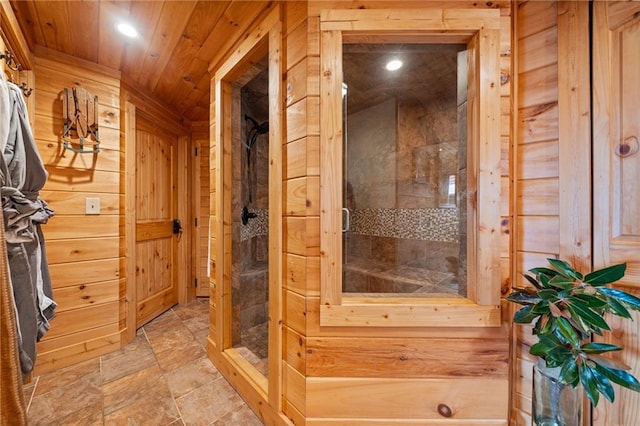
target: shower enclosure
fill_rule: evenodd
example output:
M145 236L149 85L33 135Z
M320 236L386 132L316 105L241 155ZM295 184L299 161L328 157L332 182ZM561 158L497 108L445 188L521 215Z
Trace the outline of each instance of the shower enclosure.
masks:
M376 295L416 296L425 297L439 295L466 297L466 189L467 147L466 92L467 60L464 45L398 44L343 44L343 268L343 292ZM399 68L389 70L384 65L393 60Z
M232 258L231 281L232 314L231 325L232 347L266 377L268 372L268 325L269 279L268 256L269 231L268 222L269 183L268 96L268 69L265 57L247 72L235 84L232 109L233 142L231 155L232 161Z

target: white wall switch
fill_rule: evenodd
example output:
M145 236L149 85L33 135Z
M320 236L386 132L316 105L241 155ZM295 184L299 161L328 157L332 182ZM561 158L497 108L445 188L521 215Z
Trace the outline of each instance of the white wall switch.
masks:
M88 197L84 200L86 200L86 209L85 213L88 215L96 215L100 214L100 198L94 198Z

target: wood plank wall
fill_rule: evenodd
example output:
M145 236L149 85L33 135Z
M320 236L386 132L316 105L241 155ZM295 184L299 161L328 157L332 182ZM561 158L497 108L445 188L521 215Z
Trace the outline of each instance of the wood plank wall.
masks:
M38 357L35 374L39 374L97 356L119 348L125 284L124 264L122 167L124 154L120 144L120 84L118 78L101 74L76 62L61 62L37 56L34 61L36 110L34 132L38 148L50 177L40 195L57 214L43 227L53 287L54 300L58 303L57 316L51 323L51 330L38 345ZM61 137L63 126L61 92L64 88L83 87L98 98L99 133L101 141L99 155L75 154L63 148ZM85 197L99 197L101 204L101 215L85 215Z
M194 191L194 215L197 220L197 225L193 243L194 275L197 280L196 296L201 297L209 297L209 292L208 249L209 227L210 191L209 184L210 180L209 159L209 122L192 123L192 145L198 151L193 153L195 158L194 167L193 185Z
M321 9L348 8L483 7L471 2L367 2L324 1L292 4L287 6L286 68L287 72L286 115L287 128L283 170L284 188L285 269L283 349L284 413L296 424L372 424L378 422L404 424L411 418L418 424L443 420L437 409L439 403L450 405L457 421L473 423L482 420L484 424L506 424L508 391L508 327L476 330L456 329L421 329L321 328L319 324L320 249L319 148L320 121L319 116L319 18ZM510 262L510 180L509 148L510 144L510 10L508 5L503 10L501 49L504 78L502 129L503 149L502 173L503 177L502 229L503 287L508 289ZM473 389L484 389L482 404Z
M515 180L515 227L514 231L515 251L514 267L517 286L525 286L521 273L535 266L546 265L546 257L556 257L560 254L559 225L559 141L558 76L558 15L556 1L538 1L518 2L514 8L515 22L515 59L517 74L517 116L514 152ZM513 327L514 337L512 361L514 365L511 412L511 424L516 425L530 424L533 357L528 353L530 345L535 342L528 327Z

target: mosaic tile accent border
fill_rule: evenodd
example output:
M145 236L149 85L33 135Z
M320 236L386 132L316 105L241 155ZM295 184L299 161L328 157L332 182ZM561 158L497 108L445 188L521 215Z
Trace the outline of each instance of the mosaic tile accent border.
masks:
M268 209L252 209L251 212L257 215L254 219L249 219L249 222L245 225L240 224L241 228L241 241L244 241L254 237L259 236L268 235Z
M411 209L401 208L399 209L358 209L351 211L351 231L356 234L432 241L449 242L459 242L459 211L455 208L421 208Z

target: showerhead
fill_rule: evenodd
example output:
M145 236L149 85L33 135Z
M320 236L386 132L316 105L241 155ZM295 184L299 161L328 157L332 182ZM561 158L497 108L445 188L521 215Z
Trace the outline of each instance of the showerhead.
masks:
M260 135L268 133L269 129L269 125L267 120L256 127L256 132L259 136Z

